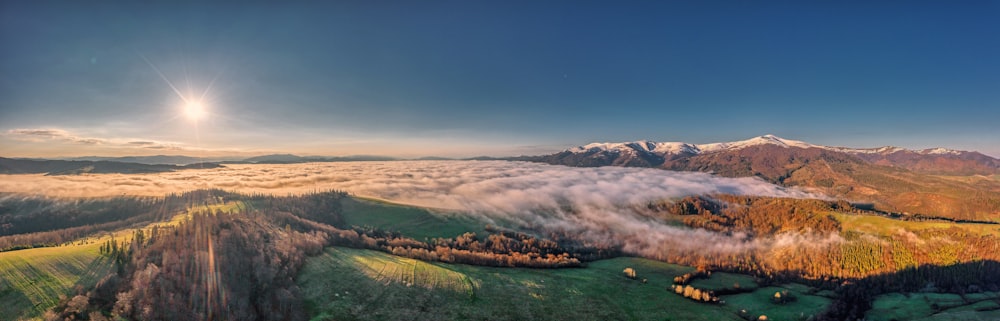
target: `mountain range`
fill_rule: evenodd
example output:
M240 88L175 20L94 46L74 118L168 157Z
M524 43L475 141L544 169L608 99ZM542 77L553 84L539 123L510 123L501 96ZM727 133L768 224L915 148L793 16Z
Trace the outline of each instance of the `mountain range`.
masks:
M646 167L680 171L696 171L731 177L757 177L782 186L798 186L838 198L870 204L873 209L888 212L947 217L955 219L1000 221L1000 160L977 152L939 148L919 150L910 150L898 147L854 148L825 146L781 138L773 135L764 135L740 141L705 144L642 141L615 143L593 143L546 155L517 157L512 159L578 167L615 166Z
M107 161L66 160L13 159L0 157L0 174L35 174L58 175L97 174L119 173L130 174L165 172L188 169L202 169L217 168L223 165L216 163L196 163L184 165L156 164L145 164L129 162Z
M694 144L679 142L663 142L641 141L614 143L593 143L565 150L561 152L549 155L520 157L521 159L570 166L613 166L658 167L684 170L692 163L700 163L700 159L715 158L750 148L774 151L771 147L790 149L797 154L800 150L817 149L812 154L821 154L831 157L835 154L842 154L855 157L869 163L903 168L914 171L931 174L952 175L991 175L1000 173L1000 160L974 151L963 151L941 148L913 150L890 146L875 148L859 148L837 147L817 145L795 140L786 139L772 135L764 135L740 141L703 144ZM787 150L778 154L787 154Z

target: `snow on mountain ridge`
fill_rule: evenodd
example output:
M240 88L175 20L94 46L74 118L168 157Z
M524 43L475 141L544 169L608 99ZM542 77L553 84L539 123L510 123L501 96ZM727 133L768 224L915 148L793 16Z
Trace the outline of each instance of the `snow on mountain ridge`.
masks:
M681 142L656 142L643 140L632 142L609 143L609 142L593 143L565 150L574 153L597 152L606 151L619 153L623 151L634 150L638 150L660 154L674 154L685 153L698 154L706 152L713 152L727 150L735 150L757 145L772 144L784 147L790 147L809 148L816 147L823 148L823 146L814 145L800 141L785 139L772 135L764 135L745 140L732 142L725 142L702 144L693 144Z
M756 137L745 140L733 142L727 142L704 144L697 145L702 152L711 152L727 150L734 150L741 149L752 146L771 144L787 148L792 147L806 148L821 147L821 146L811 144L800 141L785 139L770 134Z
M768 144L780 146L786 148L792 147L803 148L820 148L833 151L857 154L890 154L902 151L908 151L925 155L960 155L967 152L943 148L934 148L919 150L909 150L901 147L891 146L886 146L874 148L857 148L816 145L801 141L787 139L768 134L740 141L699 144L693 144L681 142L658 142L643 140L632 142L609 143L611 142L593 143L565 150L574 153L601 152L605 151L615 153L638 151L647 152L661 155L687 153L696 154L743 149L748 147Z
M939 147L936 148L926 149L918 151L918 153L923 154L933 154L942 155L944 154L959 155L963 153L963 151L955 150Z

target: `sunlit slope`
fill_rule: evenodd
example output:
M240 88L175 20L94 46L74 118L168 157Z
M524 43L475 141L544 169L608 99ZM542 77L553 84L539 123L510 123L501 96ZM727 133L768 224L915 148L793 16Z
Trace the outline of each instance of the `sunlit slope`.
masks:
M396 319L459 320L739 320L738 311L747 308L756 315L771 313L812 316L825 309L829 299L808 295L805 287L792 285L788 288L801 297L799 301L778 305L768 301L778 287L765 288L772 293L754 292L722 297L726 300L732 299L742 304L708 304L691 301L671 292L669 288L674 276L690 272L693 268L636 258L619 258L592 262L586 268L556 269L496 268L419 262L375 251L331 247L322 255L310 259L297 279L313 320L392 320ZM750 278L727 275L719 283L737 279L743 281L748 289L757 287ZM631 266L645 282L626 278L621 271Z
M344 222L349 226L372 227L380 229L398 232L408 237L420 240L432 238L448 238L457 236L467 232L474 232L480 235L485 235L483 229L486 223L478 222L475 218L461 214L434 213L433 210L424 208L391 203L378 200L352 197L342 199Z
M112 272L114 262L99 253L101 245L113 238L120 242L129 242L135 229L123 229L114 233L85 238L64 246L37 248L5 252L0 252L0 320L27 318L40 318L44 312L57 304L62 296L73 297L77 285L89 290L102 278ZM150 223L145 229L158 225L175 225L184 220L188 219L191 213L199 211L232 211L249 205L243 202L227 202L219 204L204 204L190 207L185 211L177 214L170 221Z
M102 277L110 273L113 263L99 254L100 242L90 244L33 249L5 252L0 252L0 315L3 320L40 317L48 309L56 305L62 295L72 296L75 287L79 285L86 289L92 288Z
M945 221L936 220L922 221L907 221L879 216L869 215L854 215L835 212L831 213L840 224L843 231L852 231L868 233L880 236L888 236L900 233L904 231L915 232L937 230L957 229L973 235L1000 235L1000 225L996 224L964 223L956 223Z

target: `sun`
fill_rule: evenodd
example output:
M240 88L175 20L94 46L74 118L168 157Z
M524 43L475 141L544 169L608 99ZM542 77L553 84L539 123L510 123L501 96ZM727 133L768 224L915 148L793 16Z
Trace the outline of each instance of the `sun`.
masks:
M199 102L194 101L190 101L185 104L184 109L184 113L187 118L193 121L198 121L205 117L207 113L204 106Z

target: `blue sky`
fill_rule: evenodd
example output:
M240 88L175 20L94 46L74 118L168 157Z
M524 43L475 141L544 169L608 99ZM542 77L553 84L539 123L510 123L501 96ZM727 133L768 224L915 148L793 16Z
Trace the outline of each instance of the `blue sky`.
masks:
M826 1L644 1L620 3L580 1L404 1L335 1L325 4L176 4L7 1L0 6L0 156L60 156L162 154L214 155L283 152L330 155L455 156L539 154L596 141L658 140L700 143L737 140L768 133L818 144L860 147L895 145L911 148L944 147L975 150L1000 157L1000 22L1000 1L928 2ZM184 116L185 100L201 102L209 115L196 121Z

